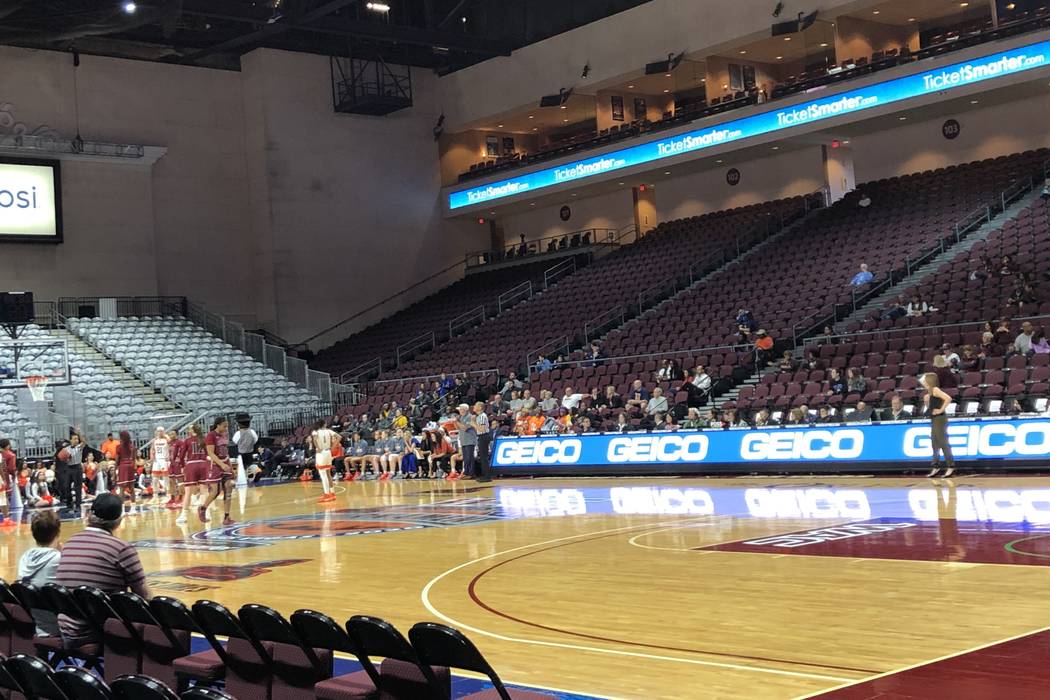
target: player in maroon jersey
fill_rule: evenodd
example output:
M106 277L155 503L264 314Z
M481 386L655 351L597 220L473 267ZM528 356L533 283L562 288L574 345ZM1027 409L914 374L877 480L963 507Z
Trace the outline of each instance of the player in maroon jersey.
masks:
M182 511L176 520L176 524L183 524L187 522L187 513L191 507L193 492L199 492L203 502L210 496L211 486L208 481L211 464L208 458L208 454L204 436L199 426L193 424L188 427L187 437L183 441L182 453L183 485L183 504Z
M205 445L210 463L210 471L207 481L209 485L209 494L206 500L198 509L198 515L202 522L207 522L207 509L217 497L220 491L224 494L224 513L223 526L235 524L230 517L230 512L235 475L229 459L228 446L228 421L220 416L215 422L205 439Z
M168 432L168 437L171 447L171 455L169 471L172 486L169 501L165 506L169 509L178 510L182 508L183 488L184 448L184 440L179 439L177 431L173 430Z

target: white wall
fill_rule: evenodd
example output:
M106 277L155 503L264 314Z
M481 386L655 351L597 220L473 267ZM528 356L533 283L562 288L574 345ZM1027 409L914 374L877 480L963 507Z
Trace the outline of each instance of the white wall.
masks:
M621 229L633 223L634 213L631 188L625 187L620 190L588 197L572 197L567 195L564 200L548 206L538 206L529 210L512 214L498 220L504 229L505 240L508 245L518 242L520 234L525 234L527 241L593 228ZM564 223L559 216L562 205L570 206L572 214L570 220Z
M572 86L589 93L612 79L640 74L645 64L665 59L669 53L704 51L718 54L718 47L728 40L768 37L773 18L769 14L775 2L768 0L699 1L695 0L653 0L637 7L515 51L511 57L499 57L454 73L442 79L441 84L449 130L455 131L474 121L538 102L540 96L557 92L559 88ZM781 18L788 19L800 12L810 12L818 6L787 0ZM841 0L826 0L818 4L822 14L847 5L866 4ZM588 79L581 79L581 70L586 63L592 67Z
M976 107L960 113L947 113L941 116L851 138L857 183L932 169L1038 148L1050 147L1050 124L1045 117L1050 111L1050 95L1040 94L1029 99ZM944 139L941 130L942 124L949 118L955 118L961 125L961 134L954 140Z
M819 146L811 146L799 150L763 158L742 161L726 158L726 163L720 168L658 180L656 184L656 205L660 221L674 220L756 203L810 193L821 189L824 185L823 165ZM730 168L736 168L741 174L739 183L733 187L727 183L726 174Z

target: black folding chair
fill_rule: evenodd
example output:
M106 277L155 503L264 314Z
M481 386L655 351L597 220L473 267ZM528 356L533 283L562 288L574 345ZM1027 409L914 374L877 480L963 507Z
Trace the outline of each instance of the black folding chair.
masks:
M236 700L233 696L218 690L201 686L196 686L183 692L180 696L180 700Z
M112 682L111 687L114 700L179 700L178 695L164 684L146 676L133 674L121 676Z
M68 696L77 700L113 700L113 695L110 688L94 674L82 668L71 666L66 666L54 672L54 679L59 688Z
M222 646L218 639L219 635L227 638L224 655L227 668L226 679L226 690L237 698L270 697L272 684L273 643L262 643L246 632L236 617L225 607L212 601L197 601L192 608L193 614L205 636L214 648Z
M36 654L37 650L34 643L36 635L36 624L30 608L25 607L12 588L0 578L0 615L4 623L4 636L0 638L0 653L8 655L15 653Z
M65 587L54 583L47 583L41 589L42 598L50 611L84 623L90 630L90 640L81 644L71 645L61 637L37 637L35 641L38 654L49 659L51 664L56 665L60 662L74 663L79 661L87 668L100 670L102 666L102 645L103 629L76 601L72 592Z
M315 649L305 643L287 620L275 610L265 606L250 604L240 608L238 615L246 631L261 643L268 642L273 644L272 659L273 682L274 694L284 697L305 691L312 699L314 684L332 678L333 659L331 650Z
M443 665L484 674L490 679L500 700L550 700L552 696L531 691L509 690L505 687L498 675L471 641L460 632L450 627L434 623L418 623L411 628L409 635L413 646L426 664ZM491 691L482 691L460 699L474 698L476 700L492 696Z
M409 697L447 699L451 694L451 674L447 664L428 664L422 660L410 642L391 624L379 618L360 615L349 618L346 625L348 635L361 649L365 655L385 658L380 667L380 688L383 693L396 697Z
M7 667L7 657L0 657L0 697L9 698L13 692L25 697L26 694L20 683L9 671Z
M318 696L351 698L355 700L366 700L374 697L378 692L380 681L380 673L371 660L349 636L344 628L327 615L311 610L299 610L291 615L290 622L301 638L312 647L329 649L333 652L349 653L357 658L364 670L327 679L314 686Z
M103 644L102 654L105 660L104 677L109 682L122 675L141 673L143 640L140 626L136 626L119 615L112 605L109 597L99 589L88 586L80 586L73 590L73 598L87 616L87 618L100 633Z
M53 670L49 665L38 658L23 654L14 654L3 663L7 670L22 688L25 696L32 700L79 700L67 695L56 683Z
M153 613L146 601L134 593L126 592L118 592L110 596L110 603L113 609L126 623L134 626L142 640L140 655L141 659L140 672L165 684L172 688L178 688L178 678L171 664L175 659L190 655L190 640L189 633L183 631L177 632L161 622Z
M224 678L227 662L225 647L204 635L212 647L210 650L175 658L171 665L177 680L175 687L181 690L186 688L190 679L199 683L212 684ZM149 602L150 610L161 624L172 630L177 635L185 635L188 641L193 633L205 634L189 609L181 600L158 595Z

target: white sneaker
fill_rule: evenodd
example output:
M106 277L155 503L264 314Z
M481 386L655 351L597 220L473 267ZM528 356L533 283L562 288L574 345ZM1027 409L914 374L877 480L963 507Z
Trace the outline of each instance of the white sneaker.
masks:
M175 524L180 525L187 523L187 517L184 510L175 520Z
M138 506L131 506L128 515L138 515L139 513L137 507Z

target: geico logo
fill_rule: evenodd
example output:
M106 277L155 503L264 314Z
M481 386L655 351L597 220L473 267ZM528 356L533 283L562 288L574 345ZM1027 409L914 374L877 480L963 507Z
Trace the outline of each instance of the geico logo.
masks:
M610 489L610 498L614 512L618 514L679 514L710 515L714 514L714 504L709 492L699 489L692 489L641 487L619 487Z
M871 508L866 493L860 490L836 490L820 488L800 489L764 489L752 488L745 491L744 497L750 516L762 518L839 518L866 519L871 517Z
M956 457L978 457L1045 456L1050 454L1050 421L1021 421L1016 423L959 425L948 427L949 444ZM930 457L932 453L929 427L909 428L905 433L902 452L909 457Z
M709 441L707 435L690 435L643 436L614 438L608 443L607 460L612 463L640 462L638 463L701 461L707 456Z
M576 489L500 489L499 498L500 505L509 512L518 514L524 517L546 517L570 515L582 515L587 513L586 500L582 492Z
M20 190L0 189L0 208L16 208L20 209L37 208L37 194L35 186L28 190Z
M864 437L862 431L855 429L830 430L753 432L746 435L741 443L741 458L748 460L828 459L855 459L863 453Z
M931 521L947 517L962 521L995 522L1045 524L1050 522L1050 489L1021 489L958 490L954 502L935 489L918 489L909 492L909 504L913 514L918 520Z
M525 439L501 442L497 450L497 464L516 465L540 464L547 465L573 464L579 461L582 451L582 443L579 439L556 440L552 439L544 440L531 440Z

